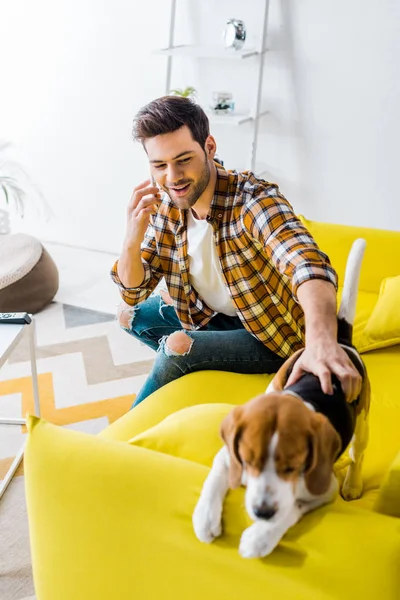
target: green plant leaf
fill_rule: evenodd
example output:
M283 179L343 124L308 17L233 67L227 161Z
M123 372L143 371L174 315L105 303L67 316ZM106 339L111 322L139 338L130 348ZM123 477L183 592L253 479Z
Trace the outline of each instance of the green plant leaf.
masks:
M189 86L184 89L179 88L171 90L170 89L170 94L183 97L188 97L197 95L197 91L194 87L190 86Z
M40 198L40 202L44 207L49 215L51 211L39 188L30 180L29 176L23 167L15 161L3 158L3 156L0 156L0 190L4 194L6 205L13 203L18 214L22 217L24 216L26 202L29 196ZM0 144L0 154L11 145L8 143Z
M7 188L3 183L1 183L1 187L5 197L6 204L9 204L9 198Z

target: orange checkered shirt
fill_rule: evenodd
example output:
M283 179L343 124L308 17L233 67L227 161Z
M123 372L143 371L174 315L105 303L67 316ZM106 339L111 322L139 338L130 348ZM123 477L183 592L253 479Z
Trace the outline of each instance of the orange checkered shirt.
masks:
M285 358L304 345L304 313L296 298L297 287L309 279L320 279L331 281L337 289L337 276L326 254L321 251L314 240L294 213L292 207L280 192L277 185L257 178L250 172L239 173L228 171L218 164L216 188L207 219L213 226L215 242L223 275L240 319L246 329L276 354ZM165 193L156 215L152 217L143 242L141 252L145 275L142 284L136 288L125 288L118 276L117 261L111 271L112 278L119 287L123 300L128 304L134 306L147 299L160 280L164 278L175 309L183 328L187 330L195 330L204 327L216 313L209 308L190 283L187 244L186 211L176 208Z

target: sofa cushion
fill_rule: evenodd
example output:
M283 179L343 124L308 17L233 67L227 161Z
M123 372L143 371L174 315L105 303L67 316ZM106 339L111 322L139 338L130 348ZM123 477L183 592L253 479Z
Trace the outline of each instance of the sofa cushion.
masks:
M398 258L400 254L400 232L326 223L309 220L300 214L300 219L310 232L323 251L327 253L339 276L338 306L340 302L345 269L350 249L354 241L358 238L364 238L366 242L366 248L361 271L353 335L353 342L360 352L366 352L373 349L382 348L400 343L400 328L398 324L398 317L392 307L396 304L396 298L400 298L400 264ZM388 290L383 293L386 288L384 281L391 281L387 286ZM389 307L391 312L382 320Z
M234 408L233 404L216 403L214 404L203 404L191 406L177 411L168 416L156 425L130 439L129 443L133 445L151 449L160 452L194 461L211 467L217 449L224 445L219 433L221 421Z
M258 394L264 391L274 375L252 375L215 371L200 371L183 377L168 384L151 395L143 402L98 434L104 438L127 441L161 422L167 416L187 407L206 404L227 403L231 405L242 404Z
M356 312L353 327L353 343L360 352L363 351L360 346L363 333L368 321L372 314L377 303L378 295L374 293L360 290L357 297ZM337 299L338 307L340 304L343 289L340 287L338 291Z
M360 337L358 345L360 352L364 352L390 346L400 344L400 275L396 277L384 279L381 285L379 297L374 309L365 326Z
M359 286L362 291L378 294L382 280L387 277L392 277L400 275L400 263L398 259L400 255L400 232L319 222L310 220L301 215L300 219L311 233L322 250L327 253L339 276L339 285L343 285L344 273L348 255L353 241L358 238L364 238L367 244L362 267Z

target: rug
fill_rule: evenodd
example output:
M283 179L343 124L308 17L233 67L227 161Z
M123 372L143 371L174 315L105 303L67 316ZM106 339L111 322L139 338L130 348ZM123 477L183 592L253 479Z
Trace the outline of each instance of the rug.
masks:
M96 434L128 411L145 380L153 364L155 353L120 329L113 315L53 302L43 311L35 316L37 344L37 361L41 416L52 423L91 434ZM31 573L28 530L25 507L22 463L0 504L0 600L25 600L34 593ZM27 412L33 412L33 393L30 373L29 350L27 343L23 340L15 349L9 360L0 371L0 414L5 417L25 416ZM4 476L26 435L25 427L13 426L0 426L0 480Z

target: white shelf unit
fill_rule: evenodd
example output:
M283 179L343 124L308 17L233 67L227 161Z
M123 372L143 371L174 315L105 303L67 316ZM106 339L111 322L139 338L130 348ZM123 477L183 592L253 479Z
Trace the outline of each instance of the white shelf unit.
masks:
M253 48L244 48L240 50L230 49L226 49L218 47L209 46L179 45L177 46L169 47L155 51L156 53L164 56L181 57L206 58L212 58L234 60L238 60L258 56L261 54Z
M242 113L238 112L222 114L217 114L207 109L205 111L211 122L217 125L233 125L238 126L250 122L254 121L254 117L249 113ZM268 111L266 111L259 114L258 119L266 115Z
M259 126L260 119L267 115L269 111L261 111L261 102L265 56L267 51L266 42L269 5L269 0L264 0L261 41L260 50L245 47L240 50L228 49L216 47L189 45L174 45L176 6L177 0L171 0L170 25L168 47L156 51L156 53L167 57L167 67L165 91L166 95L170 94L173 59L180 58L190 58L194 59L209 58L233 60L244 60L250 58L258 60L257 78L253 106L249 107L249 111L245 113L216 114L206 109L207 114L211 123L216 125L239 126L248 123L252 126L252 132L249 167L252 171L256 171L256 161Z

